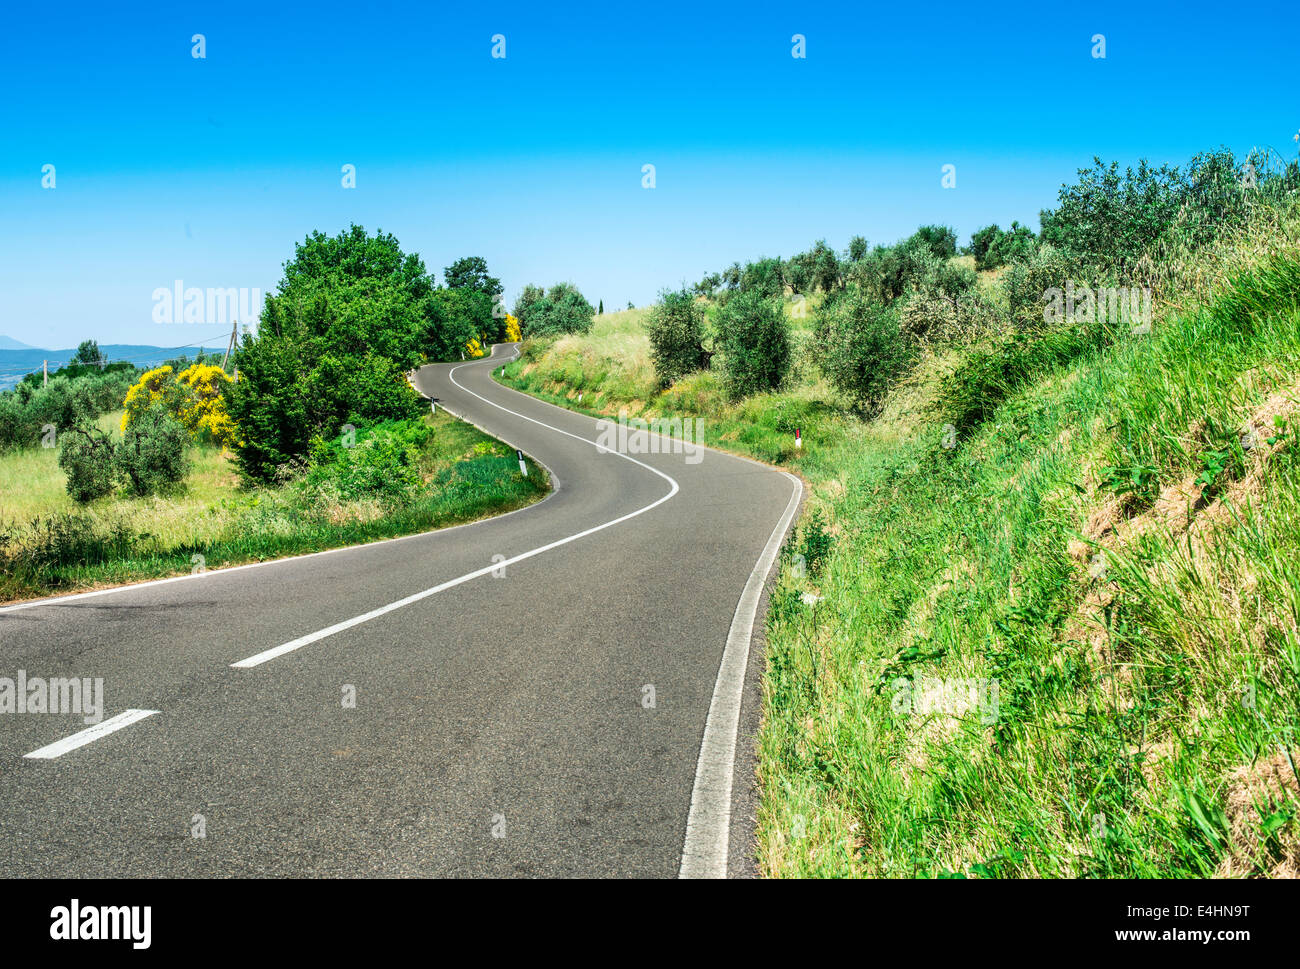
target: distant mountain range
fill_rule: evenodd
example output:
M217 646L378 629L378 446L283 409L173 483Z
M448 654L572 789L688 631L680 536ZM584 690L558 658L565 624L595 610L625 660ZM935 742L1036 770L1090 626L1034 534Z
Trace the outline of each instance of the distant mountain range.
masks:
M18 383L24 374L40 370L44 361L48 361L49 372L54 372L69 361L76 354L76 349L52 350L32 347L0 334L0 390L10 389ZM143 345L100 344L100 351L110 361L128 361L139 366L156 365L183 355L194 356L204 348L196 347L179 350ZM207 347L208 352L220 352L225 347Z

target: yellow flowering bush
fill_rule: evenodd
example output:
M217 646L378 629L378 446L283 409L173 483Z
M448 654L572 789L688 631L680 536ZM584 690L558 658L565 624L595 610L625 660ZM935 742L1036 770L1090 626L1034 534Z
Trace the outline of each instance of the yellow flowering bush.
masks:
M194 438L206 434L219 446L228 447L238 443L236 426L226 411L222 389L232 381L222 368L214 365L194 364L177 375L177 382L184 390L177 417Z
M521 340L521 327L518 319L508 312L506 318L506 342L517 342Z
M129 388L124 401L124 411L121 423L121 429L124 433L130 423L146 411L156 407L161 407L170 412L175 414L179 400L180 393L173 378L173 369L169 364L145 372L134 385Z
M479 340L477 339L471 339L466 345L466 351L471 358L478 358L483 356L485 352Z
M227 413L222 395L223 388L232 381L221 367L195 363L177 375L171 366L163 366L146 372L127 392L121 426L123 432L146 411L158 407L176 418L194 439L206 436L223 448L238 444L237 427Z

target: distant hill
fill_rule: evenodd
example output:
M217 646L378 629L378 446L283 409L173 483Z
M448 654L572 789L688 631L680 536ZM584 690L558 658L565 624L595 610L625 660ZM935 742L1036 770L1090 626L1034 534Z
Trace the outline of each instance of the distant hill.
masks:
M53 372L70 361L75 354L75 349L49 350L28 347L6 337L0 337L0 391L10 389L18 383L24 374L40 370L44 361L48 361L49 370ZM110 361L128 361L139 366L153 366L183 355L193 357L204 348L170 349L144 345L127 345L109 344L100 346L100 351ZM219 352L225 347L207 347L208 352Z
M4 335L0 335L0 350L17 349L35 349L29 345Z

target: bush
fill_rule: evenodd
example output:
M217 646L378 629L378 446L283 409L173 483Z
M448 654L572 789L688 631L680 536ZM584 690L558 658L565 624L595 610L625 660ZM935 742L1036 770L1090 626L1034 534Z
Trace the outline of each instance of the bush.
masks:
M1007 263L1027 258L1037 241L1032 230L1013 221L1009 230L1004 231L996 224L983 227L972 235L969 251L975 258L975 268L980 271L994 269Z
M728 396L734 400L756 393L773 391L779 388L789 370L791 359L789 326L780 303L757 292L741 292L720 309L717 319L717 350L724 356L723 383Z
M188 436L183 427L170 415L160 410L154 409L139 415L126 430L122 441L116 445L114 468L134 495L142 497L171 489L182 481L188 470L186 451Z
M525 334L531 336L556 336L569 333L584 334L590 330L596 310L571 283L558 283L540 300L527 307L523 313L517 312Z
M1097 333L1095 326L1071 324L1049 329L1042 328L1017 330L996 338L966 355L952 372L943 377L937 402L948 421L962 432L989 418L1002 403L1023 387L1096 347Z
M357 431L355 439L327 441L318 438L313 443L307 481L313 487L333 486L341 498L348 500L370 497L409 498L423 485L419 467L420 455L433 433L422 421L384 422L372 428Z
M880 407L889 388L911 362L915 351L902 333L897 315L893 310L871 299L867 293L855 286L850 286L841 297L821 310L817 318L817 349L821 368L834 387L865 409L873 411Z
M108 495L114 489L116 451L112 440L97 428L77 426L61 435L58 463L66 476L66 491L74 501L83 504Z
M662 293L659 303L652 307L645 317L644 324L650 343L651 358L661 387L666 387L687 374L705 368L708 358L702 344L704 332L704 313L699 303L685 290Z

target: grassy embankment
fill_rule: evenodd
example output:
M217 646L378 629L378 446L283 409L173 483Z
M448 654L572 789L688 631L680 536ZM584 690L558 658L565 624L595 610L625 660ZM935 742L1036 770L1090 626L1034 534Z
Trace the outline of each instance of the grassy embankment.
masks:
M819 380L802 331L793 389L729 405L707 372L657 394L637 311L599 316L590 335L534 344L506 372L507 383L549 400L603 415L703 417L706 442L796 469L811 483L809 509L786 552L769 613L760 760L759 864L771 876L1137 876L1276 875L1300 873L1300 743L1300 419L1300 248L1293 225L1281 239L1230 255L1178 308L1164 307L1151 331L1066 360L982 344L926 358L871 422L856 419ZM960 384L942 378L982 352L998 378L1000 403L952 436L946 426L954 413L972 413ZM795 425L803 427L804 450L792 450Z
M144 498L113 496L80 507L68 497L56 449L33 448L0 453L0 602L191 572L200 561L209 569L394 537L458 524L521 507L542 498L550 489L545 471L532 463L527 479L520 475L514 452L474 428L440 411L424 418L434 432L420 456L419 471L424 486L403 500L343 499L336 490L297 481L278 487L241 487L230 458L215 446L190 449L192 467L181 488L174 494ZM100 427L116 432L121 412L101 417Z

